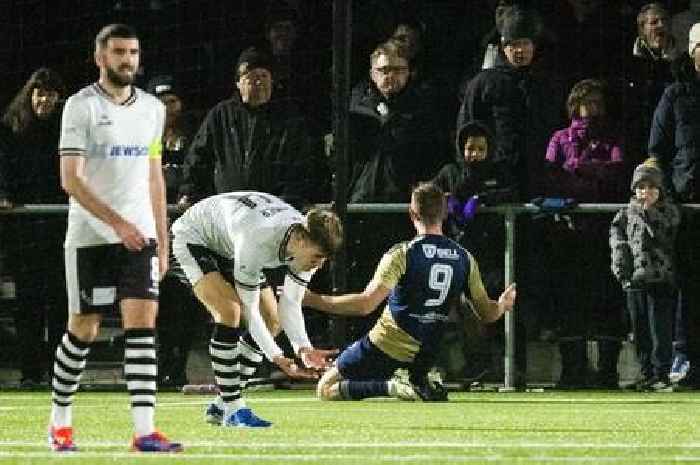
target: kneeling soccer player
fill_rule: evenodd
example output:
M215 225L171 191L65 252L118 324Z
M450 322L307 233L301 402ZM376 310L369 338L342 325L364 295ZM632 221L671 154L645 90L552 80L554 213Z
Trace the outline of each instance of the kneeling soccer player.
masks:
M451 307L457 304L463 292L479 317L486 321L494 321L513 308L516 295L515 284L511 284L496 301L489 298L484 288L476 261L472 255L442 233L442 223L446 215L446 202L443 190L431 183L422 183L413 190L409 213L418 235L411 240L394 245L381 259L373 278L362 293L335 296L321 295L307 290L303 304L325 312L346 315L367 315L388 297L387 305L382 315L370 332L343 351L332 368L323 375L318 384L317 395L322 400L354 400L383 396L430 401L447 401L447 393L443 387L427 380L427 373L434 359ZM398 368L406 368L410 372L409 385L391 377Z

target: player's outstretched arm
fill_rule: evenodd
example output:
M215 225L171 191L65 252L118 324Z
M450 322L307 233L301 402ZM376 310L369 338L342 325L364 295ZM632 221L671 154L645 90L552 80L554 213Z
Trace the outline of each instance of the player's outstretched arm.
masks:
M385 300L392 290L373 280L368 285L362 293L354 293L334 296L318 294L311 291L307 290L302 305L310 307L323 312L340 315L351 316L364 316L369 314L375 310L381 302Z
M508 286L500 296L498 300L489 299L487 295L484 303L476 303L475 308L478 316L482 321L489 322L494 322L501 318L506 311L511 311L513 308L516 296L516 286L514 282L509 286Z

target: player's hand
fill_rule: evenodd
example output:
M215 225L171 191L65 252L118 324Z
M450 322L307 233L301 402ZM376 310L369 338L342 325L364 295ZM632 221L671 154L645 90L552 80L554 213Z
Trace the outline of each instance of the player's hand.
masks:
M338 354L338 349L326 350L320 349L316 349L309 347L303 347L299 349L299 355L302 361L307 368L311 368L321 370L325 369L331 366L334 356Z
M122 219L112 226L116 233L126 248L131 251L141 251L147 242L145 237L138 229L135 225L125 220Z
M293 360L281 355L273 357L272 361L286 374L292 378L296 378L317 379L318 375L316 372L308 368L299 367Z
M500 296L498 300L498 305L501 312L510 311L512 310L515 302L516 296L516 283L513 283L509 286L508 286Z

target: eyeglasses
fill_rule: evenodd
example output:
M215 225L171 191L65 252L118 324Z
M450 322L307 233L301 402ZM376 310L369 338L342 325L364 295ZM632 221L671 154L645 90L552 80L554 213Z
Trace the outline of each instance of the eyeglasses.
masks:
M403 74L408 72L409 68L406 66L384 66L377 68L372 68L372 71L382 75L387 75L391 73L396 74Z
M266 81L271 79L271 75L266 72L256 72L252 71L242 75L238 78L245 82L252 82L254 83Z
M533 45L533 43L531 39L523 38L521 39L516 39L508 41L503 43L504 48L509 48L507 47L514 48L512 49L521 48L520 49L529 47Z

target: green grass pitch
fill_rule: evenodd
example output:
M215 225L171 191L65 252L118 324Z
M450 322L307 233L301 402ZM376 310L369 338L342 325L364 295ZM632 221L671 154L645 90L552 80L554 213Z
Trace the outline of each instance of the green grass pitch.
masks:
M76 439L80 452L57 455L47 449L45 432L49 409L49 393L0 393L0 464L224 464L376 464L393 463L416 464L643 464L700 463L700 396L693 393L640 394L627 392L451 393L450 403L432 404L381 400L357 402L321 402L314 399L312 391L272 391L251 393L248 404L262 417L275 422L272 428L261 430L212 427L203 421L203 412L209 397L164 393L159 395L157 422L162 431L185 444L186 450L182 455L129 453L130 427L128 396L124 393L79 393L74 408Z

